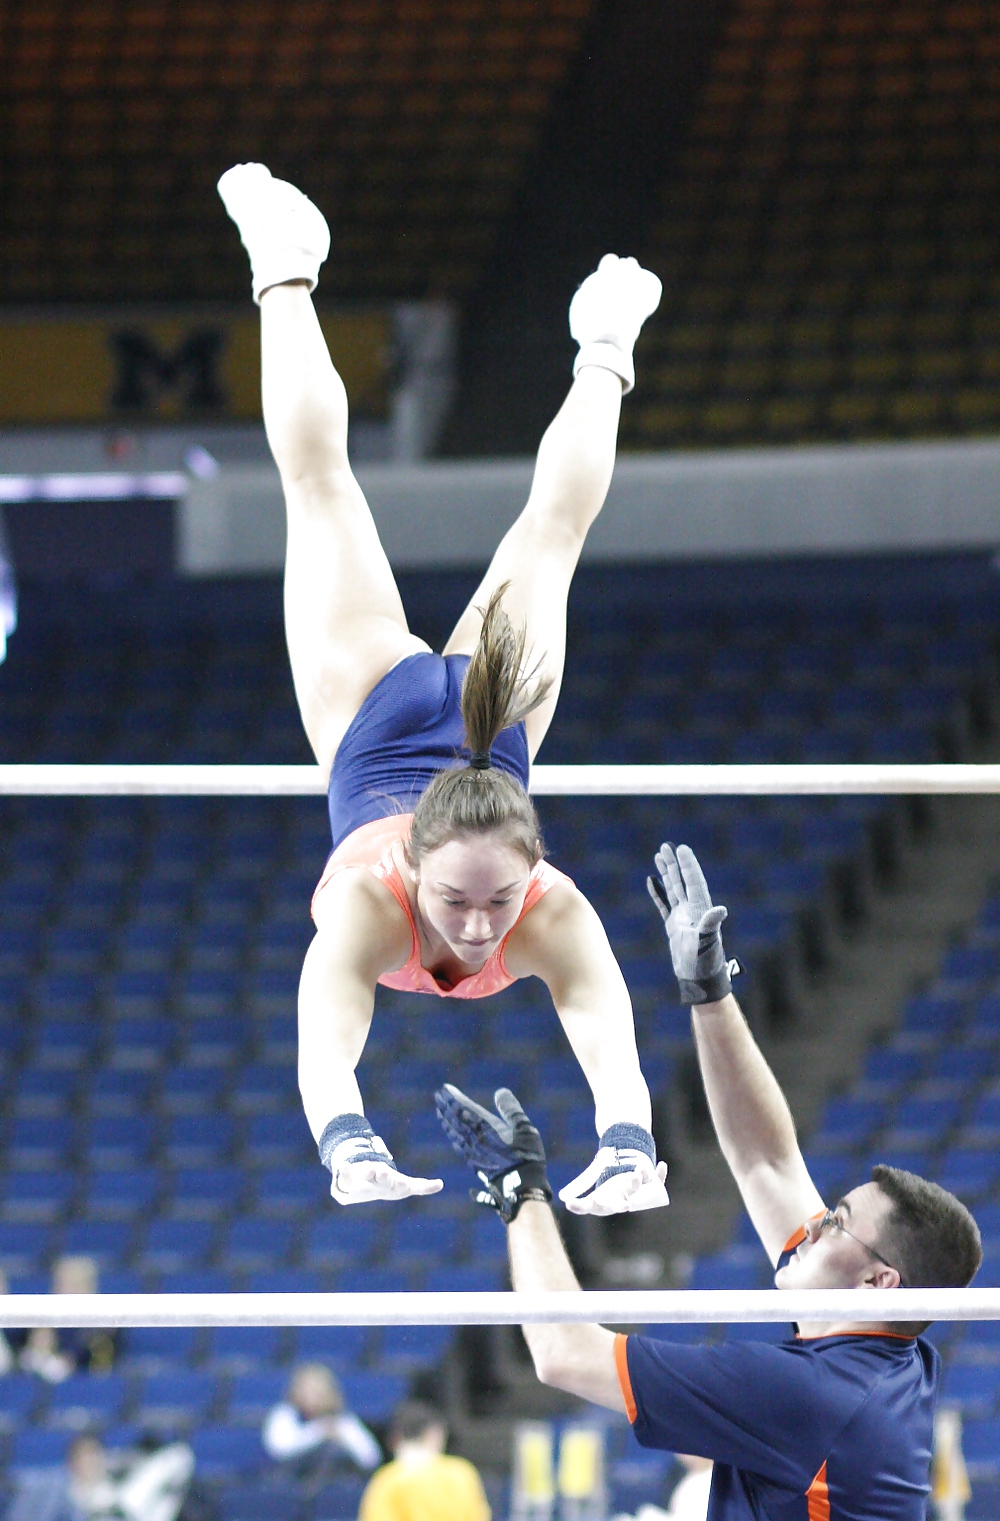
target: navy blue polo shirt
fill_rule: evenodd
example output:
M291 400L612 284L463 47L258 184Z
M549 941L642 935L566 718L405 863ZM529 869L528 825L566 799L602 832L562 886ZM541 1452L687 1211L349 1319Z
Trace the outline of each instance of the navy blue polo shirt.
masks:
M734 1342L698 1348L637 1335L616 1337L616 1362L629 1417L641 1446L702 1455L716 1461L707 1521L925 1521L932 1447L934 1405L940 1361L936 1348L922 1339L875 1333L860 1333L766 1343ZM786 1247L782 1263L802 1238L798 1234Z

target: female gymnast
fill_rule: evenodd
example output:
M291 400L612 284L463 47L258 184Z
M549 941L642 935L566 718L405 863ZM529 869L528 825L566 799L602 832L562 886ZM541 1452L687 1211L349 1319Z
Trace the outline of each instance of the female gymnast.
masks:
M643 321L659 304L660 281L635 261L608 255L579 289L570 308L570 331L580 346L571 391L540 445L530 496L440 656L408 629L401 599L364 496L349 467L347 394L327 350L310 296L331 243L326 221L305 195L258 164L240 164L222 176L218 190L248 252L261 316L263 415L287 505L286 634L302 723L320 765L328 772L333 851L312 901L316 933L305 958L299 992L299 1078L305 1111L339 1204L433 1194L442 1181L404 1176L366 1119L355 1073L373 1016L375 984L451 998L484 997L532 974L543 979L595 1099L598 1148L594 1162L559 1195L576 1214L603 1214L656 1207L668 1202L653 1143L649 1091L640 1071L629 994L599 918L573 883L544 860L538 822L527 792L530 765L553 718L564 662L567 595L587 531L603 504L612 477L622 394L634 384L632 350Z

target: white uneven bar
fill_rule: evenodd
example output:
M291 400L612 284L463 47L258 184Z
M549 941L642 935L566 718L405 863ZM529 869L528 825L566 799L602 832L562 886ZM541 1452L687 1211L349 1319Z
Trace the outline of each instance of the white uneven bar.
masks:
M92 1327L378 1325L474 1325L544 1323L595 1323L615 1325L844 1321L866 1323L947 1320L1000 1320L1000 1289L897 1289L871 1294L852 1289L778 1290L408 1293L212 1293L196 1294L0 1295L0 1327Z
M799 765L538 765L532 769L530 789L534 795L567 796L806 795L971 794L1000 792L1000 765L807 764ZM0 795L123 796L289 796L326 794L328 778L317 765L0 765Z

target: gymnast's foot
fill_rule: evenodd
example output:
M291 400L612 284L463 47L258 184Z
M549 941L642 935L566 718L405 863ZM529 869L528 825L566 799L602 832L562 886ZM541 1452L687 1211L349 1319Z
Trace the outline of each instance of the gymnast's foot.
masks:
M265 165L254 163L237 164L224 173L218 183L218 191L228 213L237 226L251 262L254 300L259 303L262 293L273 285L296 281L304 281L312 292L318 282L319 269L330 250L330 233L323 215L304 194L288 182L274 178Z
M663 290L659 278L632 258L621 258L609 253L603 257L596 271L587 278L574 295L569 311L570 334L580 346L574 365L574 377L583 366L591 365L611 370L621 378L625 394L633 389L635 379L633 349L643 323L656 310Z

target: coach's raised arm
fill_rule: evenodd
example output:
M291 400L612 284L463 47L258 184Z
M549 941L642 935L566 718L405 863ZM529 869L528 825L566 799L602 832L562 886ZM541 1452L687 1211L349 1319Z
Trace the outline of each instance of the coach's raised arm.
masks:
M778 1513L795 1521L925 1521L939 1355L919 1334L927 1327L844 1321L819 1323L781 1344L734 1341L699 1348L639 1335L617 1336L599 1326L526 1325L525 1334L540 1380L627 1414L642 1445L711 1457L715 1464L708 1521L743 1521ZM701 867L688 847L662 846L649 889L663 916L682 999L691 1004L699 1060L718 1138L781 1287L866 1290L967 1285L981 1261L980 1233L965 1206L938 1185L884 1165L828 1210L807 1173L787 1103L744 1019L730 984L738 964L727 960L720 935L727 909L713 905ZM518 1291L578 1289L552 1210L542 1139L509 1089L497 1091L495 1115L448 1087L436 1096L444 1128L481 1180L478 1198L507 1224L513 1286Z

